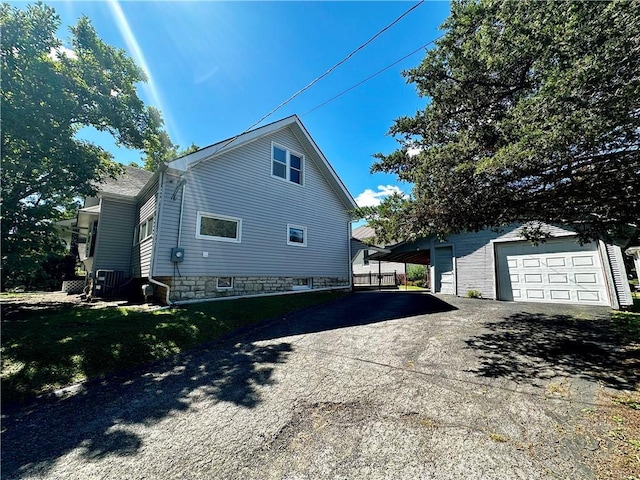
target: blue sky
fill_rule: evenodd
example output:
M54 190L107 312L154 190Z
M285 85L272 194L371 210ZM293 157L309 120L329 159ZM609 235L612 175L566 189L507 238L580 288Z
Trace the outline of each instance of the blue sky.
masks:
M202 147L241 132L370 38L417 2L118 2L67 2L46 2L56 9L62 20L61 39L68 39L68 27L84 14L91 20L100 37L107 43L124 49L147 71L150 81L139 88L142 100L162 111L172 141L184 147L193 142ZM400 72L417 65L425 54L421 51L330 103L306 115L308 111L366 78L435 38L441 33L438 28L450 12L447 2L424 2L389 30L337 69L262 123L269 123L296 112L353 196L371 203L379 192L398 186L407 193L411 186L398 183L395 176L383 174L370 175L373 153L391 153L398 144L386 133L396 117L413 114L425 105L426 99L418 97L414 86L406 83ZM106 135L84 132L87 137L112 152L116 160L127 163L141 159L141 152L118 149Z

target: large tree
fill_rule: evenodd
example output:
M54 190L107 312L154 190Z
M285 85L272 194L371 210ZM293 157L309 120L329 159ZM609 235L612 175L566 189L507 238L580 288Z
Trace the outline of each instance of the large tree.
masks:
M118 173L119 166L111 161L111 155L99 146L77 138L76 134L82 127L90 126L113 135L118 144L135 149L145 149L145 139L158 134L162 123L158 113L146 107L137 94L136 85L146 80L145 74L124 51L105 44L99 37L87 18L83 17L71 29L70 43L66 47L56 35L61 21L52 8L39 3L21 10L3 3L0 9L0 24L2 39L0 50L2 77L1 93L2 203L2 240L3 286L14 284L32 284L43 275L43 267L51 253L59 252L60 246L53 228L55 221L67 215L78 197L94 194L97 182Z
M382 239L397 239L433 233L443 236L465 230L471 231L517 222L540 221L572 225L584 240L627 234L629 224L639 224L640 212L640 1L600 2L510 1L454 1L442 35L418 67L402 72L427 102L424 109L396 120L389 132L400 142L400 149L388 155L378 154L372 170L398 174L399 179L414 184L409 198L392 197L378 209L364 209L361 213L373 223ZM541 236L534 228L528 233L534 238Z

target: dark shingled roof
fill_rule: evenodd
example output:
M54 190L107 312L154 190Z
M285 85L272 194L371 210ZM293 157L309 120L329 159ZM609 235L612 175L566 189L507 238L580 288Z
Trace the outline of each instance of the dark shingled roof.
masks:
M152 172L139 168L128 166L124 166L124 173L115 179L108 177L105 182L97 185L100 192L132 197L136 196L146 184L153 175Z

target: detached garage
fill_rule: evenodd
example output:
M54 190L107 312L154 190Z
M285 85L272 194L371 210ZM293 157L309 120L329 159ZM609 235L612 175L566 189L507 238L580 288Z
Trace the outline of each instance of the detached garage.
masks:
M388 257L401 262L404 255L409 256L417 251L428 252L424 257L429 259L432 292L465 296L469 290L479 291L483 297L508 301L579 304L606 306L619 309L633 304L620 247L602 242L593 242L581 245L577 242L575 232L565 228L548 225L542 227L552 236L548 240L535 246L523 239L521 232L523 225L514 225L497 230L488 230L452 235L444 243L432 236L387 247L390 253L375 254L376 259L383 260Z
M537 246L522 241L512 242L498 242L494 243L498 277L498 299L512 301L553 302L604 305L611 305L603 266L596 243L580 245L571 237L551 240Z

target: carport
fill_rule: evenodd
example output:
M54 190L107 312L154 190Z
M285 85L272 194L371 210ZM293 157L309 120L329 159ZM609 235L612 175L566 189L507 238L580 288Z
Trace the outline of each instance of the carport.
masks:
M405 265L404 271L406 276L406 264L417 264L431 267L431 249L424 239L418 239L410 242L403 242L387 247L384 251L380 251L370 255L370 259L376 261L380 261L402 263ZM427 270L429 278L428 284L432 285L430 280L435 276L429 267Z

